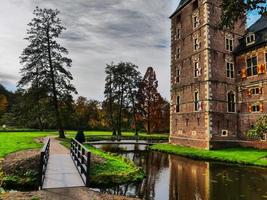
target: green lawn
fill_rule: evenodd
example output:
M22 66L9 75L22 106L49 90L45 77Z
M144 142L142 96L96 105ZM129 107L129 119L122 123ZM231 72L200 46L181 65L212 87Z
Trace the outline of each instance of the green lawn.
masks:
M97 136L99 135L112 136L112 132L110 131L84 131L85 136ZM155 133L151 134L143 133L139 133L139 136L148 137L160 137L167 138L170 136L167 134L159 134ZM74 137L76 135L77 131L66 131L66 135L69 137ZM136 135L132 132L124 132L123 131L122 136L133 136Z
M91 153L91 154L95 155L104 159L104 162L98 163L91 162L90 173L90 181L91 187L105 187L115 185L119 185L124 184L130 182L141 181L144 177L144 173L142 169L138 167L130 160L125 157L105 152L101 150L90 145L84 145ZM61 144L70 149L70 138L65 139L58 139L63 142Z
M243 164L252 165L263 166L267 167L267 150L260 150L249 148L233 148L217 150L204 150L191 148L167 144L157 144L150 147L151 150L155 150L168 153L175 154L191 158L205 160L209 160L227 162L232 163Z
M52 135L56 134L55 132L51 132L47 133L43 132L0 132L0 158L1 158L11 153L16 152L22 150L30 149L41 148L42 146L43 145L37 142L33 139L49 136L47 135Z
M88 145L87 146L88 150L93 154L103 158L105 159L104 163L102 163L92 164L90 171L91 178L90 180L93 186L108 186L116 184L123 184L128 182L132 182L141 180L144 178L144 174L142 170L138 167L131 161L124 157L113 154L108 153L101 150Z

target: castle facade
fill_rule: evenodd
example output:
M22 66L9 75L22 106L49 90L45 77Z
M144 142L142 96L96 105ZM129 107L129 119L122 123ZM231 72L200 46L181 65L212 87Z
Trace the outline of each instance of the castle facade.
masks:
M258 118L267 113L267 73L266 69L267 63L267 16L262 16L257 22L247 29L243 23L237 22L231 30L219 30L218 25L220 22L222 0L181 0L179 5L175 12L170 16L171 22L171 115L170 142L174 144L189 146L206 149L218 148L235 144L246 139L245 134L255 123ZM262 145L266 144L266 138L262 138Z

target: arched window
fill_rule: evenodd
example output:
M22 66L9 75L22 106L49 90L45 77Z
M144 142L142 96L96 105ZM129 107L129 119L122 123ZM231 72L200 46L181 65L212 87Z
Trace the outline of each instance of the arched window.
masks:
M228 112L235 112L235 95L233 91L229 91L231 92L228 92L227 96L228 108Z

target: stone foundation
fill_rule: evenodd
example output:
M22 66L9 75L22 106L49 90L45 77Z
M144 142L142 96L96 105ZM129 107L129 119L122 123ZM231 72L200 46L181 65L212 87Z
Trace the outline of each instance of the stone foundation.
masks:
M184 138L182 137L170 137L169 142L172 144L180 145L182 146L198 148L203 149L209 149L209 142L207 140L201 139Z

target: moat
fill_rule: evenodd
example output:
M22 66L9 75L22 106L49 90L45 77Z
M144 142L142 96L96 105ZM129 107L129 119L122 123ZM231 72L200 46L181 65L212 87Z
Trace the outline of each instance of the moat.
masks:
M247 166L230 165L222 163L198 161L178 156L152 151L148 151L146 146L142 145L121 145L119 146L105 145L96 146L106 151L120 154L134 161L134 163L144 169L146 177L141 183L133 183L99 190L104 193L123 195L131 197L138 197L145 200L230 200L256 200L267 199L267 169Z

